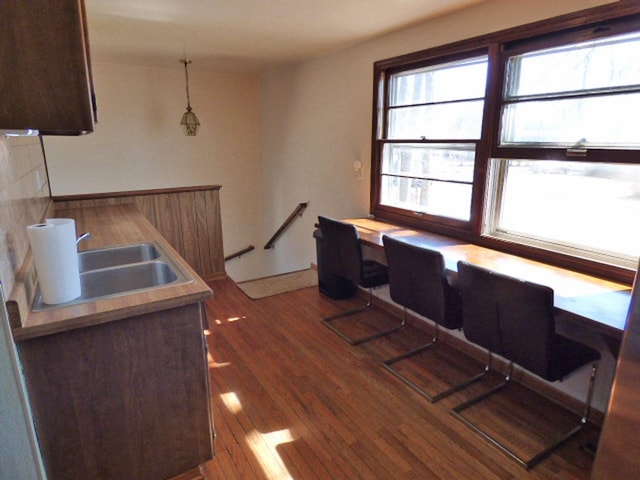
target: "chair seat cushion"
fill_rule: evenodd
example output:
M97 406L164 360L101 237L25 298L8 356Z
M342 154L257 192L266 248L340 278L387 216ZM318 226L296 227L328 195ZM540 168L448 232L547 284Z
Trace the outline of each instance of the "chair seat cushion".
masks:
M582 366L593 362L600 359L600 353L596 350L588 346L560 335L555 335L552 354L553 359L550 363L550 367L548 380L553 381L560 380Z
M388 269L387 266L372 260L363 260L362 267L362 281L361 286L365 288L371 288L380 286L389 283Z

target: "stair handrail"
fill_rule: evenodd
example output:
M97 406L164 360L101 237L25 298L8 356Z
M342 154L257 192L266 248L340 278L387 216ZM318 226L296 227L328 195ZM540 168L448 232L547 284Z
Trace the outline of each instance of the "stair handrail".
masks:
M250 245L234 253L227 256L225 256L224 261L226 262L233 259L238 257L255 249L254 245Z
M290 225L297 216L302 216L302 215L308 204L308 202L303 202L298 205L280 227L266 244L265 243L264 249L268 249L273 248L276 241L284 232Z

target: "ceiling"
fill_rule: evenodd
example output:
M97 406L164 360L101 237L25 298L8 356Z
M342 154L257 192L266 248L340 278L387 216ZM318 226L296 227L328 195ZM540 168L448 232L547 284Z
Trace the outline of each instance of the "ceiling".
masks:
M241 72L260 72L279 65L319 55L471 5L479 3L484 0L85 0L93 62L111 62L163 67L182 67L178 60L187 57L193 60L192 69Z

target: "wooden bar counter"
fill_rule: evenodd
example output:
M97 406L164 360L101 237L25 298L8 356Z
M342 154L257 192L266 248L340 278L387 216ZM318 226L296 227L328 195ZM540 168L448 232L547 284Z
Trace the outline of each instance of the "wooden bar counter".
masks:
M153 480L172 477L211 459L213 455L207 352L204 331L206 323L202 302L212 295L210 289L132 205L111 206L57 211L56 217L75 218L78 234L89 231L93 238L80 244L83 249L88 249L155 241L193 281L178 285L169 285L110 298L36 312L20 311L20 325L14 325L14 334L23 368L48 480L84 478Z
M555 307L564 313L574 322L601 333L605 339L611 341L610 346L616 354L625 326L631 295L631 286L605 280L476 245L456 239L428 232L415 230L373 219L349 219L344 220L357 226L362 243L378 250L383 249L382 236L387 235L402 239L411 244L440 251L444 257L447 271L453 274L457 273L457 261L462 260L504 274L545 285L554 289Z

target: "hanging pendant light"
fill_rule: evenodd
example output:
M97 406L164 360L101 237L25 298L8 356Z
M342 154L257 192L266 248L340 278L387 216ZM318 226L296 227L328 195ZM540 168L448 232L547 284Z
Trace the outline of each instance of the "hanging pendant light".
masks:
M183 59L179 61L184 64L185 68L186 87L187 103L187 111L183 115L180 124L185 135L190 136L196 136L199 128L200 127L200 123L196 115L192 110L190 104L188 71L187 67L192 61L188 59Z

